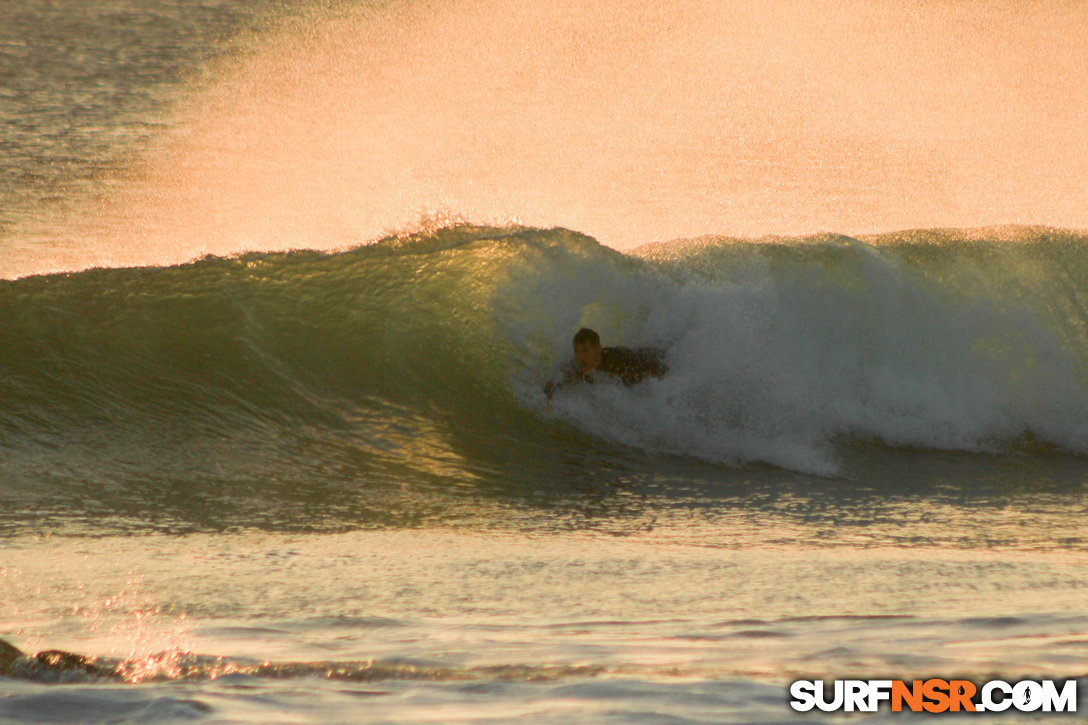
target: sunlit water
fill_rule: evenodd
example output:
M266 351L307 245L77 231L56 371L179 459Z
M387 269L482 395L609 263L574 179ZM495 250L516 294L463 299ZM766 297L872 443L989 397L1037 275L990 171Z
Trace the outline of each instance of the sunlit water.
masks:
M446 722L527 719L540 722L657 722L667 716L693 722L761 722L786 718L784 681L811 677L960 675L1017 677L1067 676L1081 671L1088 649L1083 605L1085 552L918 547L755 544L749 531L718 521L616 537L583 533L485 534L451 530L372 532L300 536L263 533L180 537L153 536L7 543L3 554L19 563L3 570L5 589L15 595L2 612L11 639L27 648L60 646L125 661L125 674L140 685L7 682L0 710L5 718L75 720L200 718L215 722L370 721Z
M355 3L14 0L0 5L0 616L0 637L28 653L58 648L93 658L117 677L20 670L0 680L0 722L803 722L838 718L790 710L787 685L796 678L1070 678L1088 674L1088 461L1088 258L1085 143L1088 13L1082 5L812 3ZM562 390L546 408L539 387L566 362L572 330L595 326L609 343L666 348L671 374L630 390L608 385ZM911 720L888 710L854 720ZM1011 712L974 721L1033 720Z
M103 682L73 674L3 681L0 716L11 721L404 722L774 722L797 717L787 706L786 683L801 678L962 676L976 680L1082 676L1088 654L1083 463L1044 458L980 463L967 455L926 462L916 455L877 454L887 481L869 472L866 483L807 480L772 471L703 472L697 479L652 463L624 481L573 471L542 498L474 493L429 496L431 505L452 523L325 533L267 531L74 537L55 535L9 537L0 549L3 635L26 652L55 647L95 655L132 683ZM135 525L103 519L101 529ZM338 512L329 509L321 518L335 525ZM885 710L869 719L901 719Z

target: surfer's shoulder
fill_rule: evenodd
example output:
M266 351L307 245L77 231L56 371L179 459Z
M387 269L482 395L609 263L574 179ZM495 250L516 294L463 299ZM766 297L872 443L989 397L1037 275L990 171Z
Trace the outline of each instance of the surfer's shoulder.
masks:
M618 376L627 385L637 384L647 377L662 377L667 373L668 369L664 362L664 351L657 348L642 348L611 347L602 349L600 369L605 372Z

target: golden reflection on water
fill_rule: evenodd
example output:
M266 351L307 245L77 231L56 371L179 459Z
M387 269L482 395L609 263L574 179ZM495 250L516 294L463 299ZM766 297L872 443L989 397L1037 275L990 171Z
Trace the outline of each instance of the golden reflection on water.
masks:
M127 659L133 676L167 675L181 651L270 661L380 661L387 658L434 660L469 668L519 663L600 665L647 676L746 677L776 681L804 672L832 675L854 670L879 673L1049 673L1060 675L1084 649L1083 588L1086 584L1085 554L875 547L823 549L802 545L725 549L694 546L678 531L647 532L627 537L572 534L525 536L446 530L401 530L301 536L250 532L226 535L123 537L21 543L19 560L2 562L8 596L0 602L3 635L28 651L52 647Z
M411 472L458 482L459 486L472 485L479 477L466 460L455 448L448 429L434 419L415 414L406 408L397 408L397 415L379 418L369 416L365 423L365 432L358 440L361 448L383 459L390 465L409 469L405 476L411 476Z

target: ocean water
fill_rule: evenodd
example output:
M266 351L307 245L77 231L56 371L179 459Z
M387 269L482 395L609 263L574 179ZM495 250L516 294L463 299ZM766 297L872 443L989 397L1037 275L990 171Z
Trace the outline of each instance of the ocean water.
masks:
M1081 84L1088 15L1079 4L1045 3L1030 19L1004 4L921 4L905 15L865 4L738 4L727 12L694 4L323 3L155 0L13 0L0 6L0 637L26 654L62 649L90 666L61 668L0 661L0 722L417 723L760 723L916 720L906 713L794 713L787 688L796 679L1068 679L1088 676L1088 251L1081 93L1044 117L1027 113ZM571 333L588 325L609 345L662 347L670 374L637 385L564 386L547 405L541 389L569 361ZM1012 711L963 717L1002 724L1064 717ZM929 99L927 113L895 105L905 85ZM830 53L824 40L853 27L855 50ZM943 45L950 35L977 41L968 57ZM1024 85L1029 60L1048 72Z

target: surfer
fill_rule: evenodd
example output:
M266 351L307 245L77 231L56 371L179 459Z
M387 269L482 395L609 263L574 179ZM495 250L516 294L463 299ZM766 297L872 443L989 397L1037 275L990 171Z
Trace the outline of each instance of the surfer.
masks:
M669 370L662 360L664 352L654 348L601 347L599 334L592 329L582 328L573 337L574 360L564 369L564 379L557 383L550 381L544 386L544 394L549 401L557 388L563 384L577 382L594 382L601 373L617 376L626 386L634 385L649 377L662 378Z

